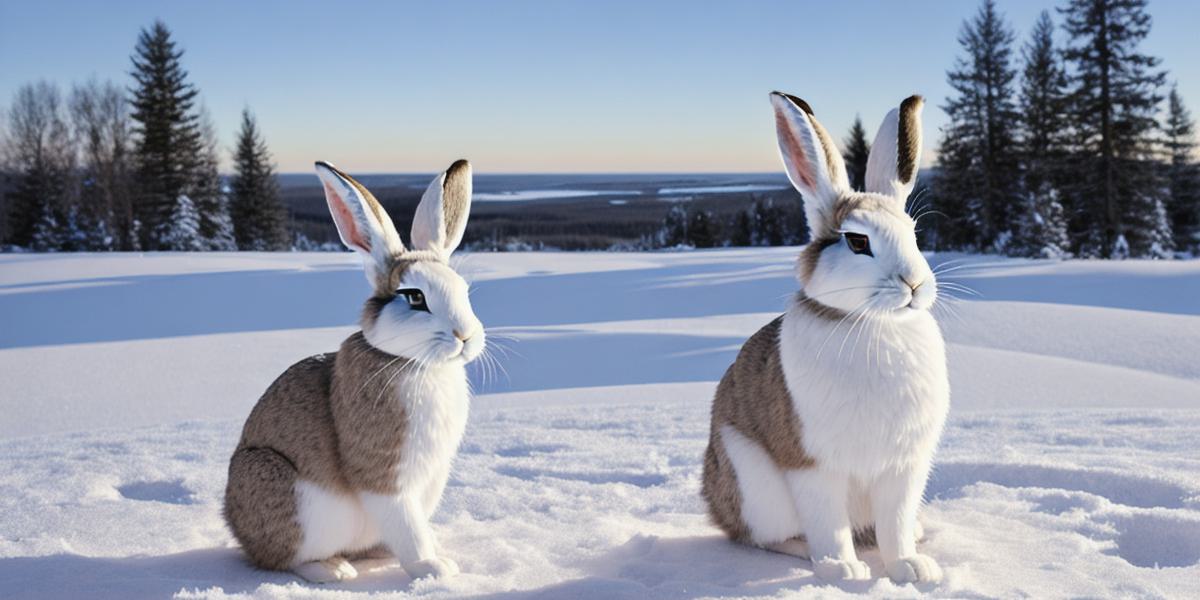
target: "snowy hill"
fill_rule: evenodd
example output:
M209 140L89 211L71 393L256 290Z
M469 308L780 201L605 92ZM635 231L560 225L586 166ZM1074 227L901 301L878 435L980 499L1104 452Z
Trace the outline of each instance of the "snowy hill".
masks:
M218 515L227 461L249 408L285 366L309 354L332 350L350 331L369 288L350 254L0 255L0 598L347 597L372 591L427 597L546 598L867 597L1200 597L1200 314L1200 262L1032 262L969 256L935 256L931 262L960 261L951 276L980 292L939 312L950 347L953 412L927 495L925 551L939 560L948 578L938 586L897 586L885 579L829 587L813 579L808 562L731 545L706 523L697 489L712 389L744 339L780 312L794 289L793 248L658 254L484 253L460 258L460 270L473 282L475 310L499 343L500 370L479 362L472 370L478 395L462 450L434 528L465 574L446 582L412 582L396 567L339 586L308 586L285 574L256 571L245 565ZM877 555L864 557L879 572Z

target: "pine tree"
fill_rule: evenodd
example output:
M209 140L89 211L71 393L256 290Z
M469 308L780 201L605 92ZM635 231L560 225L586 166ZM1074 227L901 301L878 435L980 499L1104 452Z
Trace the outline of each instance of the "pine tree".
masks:
M664 217L663 224L658 234L658 243L660 247L672 248L687 244L688 234L689 217L687 209L682 204L673 204Z
M235 175L231 184L232 192L231 214L238 250L287 250L289 243L286 225L286 212L279 198L278 186L267 147L259 132L254 118L248 109L244 111L234 158Z
M1177 89L1174 85L1168 95L1168 113L1165 125L1165 147L1169 160L1166 170L1170 196L1168 213L1175 238L1175 247L1181 250L1200 250L1200 167L1193 158L1196 144L1194 136L1194 122Z
M1013 95L1014 70L1011 65L1012 44L1015 36L997 11L993 0L985 0L974 18L964 23L958 40L966 53L946 75L955 93L943 107L950 119L940 144L938 180L932 190L932 204L945 217L937 222L939 243L955 247L1006 251L1005 244L1016 224L1014 216L1019 197L1019 164L1015 128L1019 120Z
M865 176L870 147L860 116L856 115L849 134L844 143L845 150L843 155L851 187L856 190L861 191L865 189Z
M1065 16L1064 28L1071 38L1063 54L1071 67L1068 73L1074 145L1070 166L1074 174L1064 191L1067 195L1076 253L1086 256L1110 256L1127 249L1131 256L1165 255L1171 240L1156 214L1157 205L1164 202L1166 190L1154 161L1157 108L1163 97L1158 93L1165 80L1165 73L1158 69L1159 59L1139 52L1139 44L1150 32L1151 20L1146 10L1146 0L1071 0L1058 11Z
M178 49L164 23L156 21L152 27L141 31L132 61L135 87L132 91L132 116L138 136L135 149L137 190L134 208L135 217L140 221L144 238L141 242L146 249L166 248L170 245L164 240L149 237L171 229L163 226L177 207L179 197L191 191L200 152L201 136L194 108L197 91L187 80L187 73L180 62L184 52Z
M206 109L201 107L199 115L200 147L191 196L195 204L199 219L199 234L205 250L226 251L237 250L230 211L228 196L219 173L219 145L215 128Z
M1020 103L1022 199L1016 219L1018 224L1012 249L1013 253L1032 257L1059 258L1069 255L1069 241L1064 210L1060 202L1059 187L1064 177L1061 166L1067 152L1067 141L1063 132L1063 124L1066 119L1065 75L1053 43L1054 25L1048 12L1043 10L1022 53L1024 62Z

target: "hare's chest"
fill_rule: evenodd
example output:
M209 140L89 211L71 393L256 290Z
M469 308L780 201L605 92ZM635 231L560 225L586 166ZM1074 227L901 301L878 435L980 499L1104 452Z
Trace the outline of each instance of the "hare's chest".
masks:
M806 332L793 327L790 335L780 335L785 377L802 432L801 438L805 451L820 464L869 479L884 470L931 460L950 404L944 342L932 318L870 329L860 340L851 335L844 349L840 347L842 339L830 340L838 345L820 350L821 340L830 334L817 328Z
M405 383L407 389L397 389L399 398L403 398L406 423L404 440L400 450L400 460L396 466L397 488L401 491L421 491L434 484L441 485L448 476L450 465L463 436L469 412L469 396L464 369L459 365L450 365L424 375L421 380Z

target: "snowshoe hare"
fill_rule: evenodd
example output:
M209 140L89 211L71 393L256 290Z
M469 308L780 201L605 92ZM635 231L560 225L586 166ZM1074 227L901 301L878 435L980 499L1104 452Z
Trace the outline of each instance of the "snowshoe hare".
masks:
M943 336L929 311L937 296L935 276L918 248L913 221L905 211L906 198L914 187L921 146L920 115L923 98L911 96L885 117L869 154L864 193L851 190L841 155L804 100L777 92L772 94L779 148L789 178L802 195L812 241L800 252L796 273L802 288L786 312L751 337L721 380L713 400L710 439L704 463L703 492L712 521L735 541L812 559L815 575L827 580L870 578L870 568L857 557L855 544L875 540L887 574L898 582L939 581L943 572L933 559L917 552L918 509L949 406L949 390Z
M447 482L450 466L467 422L469 394L464 366L482 353L485 331L470 306L467 283L448 265L448 256L460 244L469 215L472 185L471 167L460 160L432 181L417 207L411 233L412 248L405 248L389 216L367 188L326 162L315 163L342 242L360 254L374 291L362 310L361 330L347 338L336 353L313 356L291 366L270 386L249 415L230 463L224 506L224 518L252 563L262 568L293 571L309 581L324 582L353 578L358 574L350 560L395 557L412 578L453 575L459 570L455 562L442 555L429 524Z

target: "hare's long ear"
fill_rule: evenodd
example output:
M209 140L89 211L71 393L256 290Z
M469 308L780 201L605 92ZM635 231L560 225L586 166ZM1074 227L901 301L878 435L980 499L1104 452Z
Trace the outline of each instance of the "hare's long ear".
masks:
M772 92L771 98L774 109L779 149L789 178L793 185L803 196L805 212L811 233L815 234L830 225L834 206L839 197L851 190L842 157L828 134L815 118L809 105L800 98L779 92Z
M417 208L411 231L411 239L414 250L430 250L447 257L457 248L463 238L470 211L472 188L472 168L466 160L458 160L430 183Z
M359 253L363 260L370 280L375 283L387 277L393 258L404 252L404 247L389 216L370 192L358 182L329 163L321 161L315 164L317 173L322 181L328 206L342 241L349 248Z
M921 116L924 100L920 95L913 95L903 101L898 109L889 112L881 125L870 151L865 177L865 191L891 196L904 203L915 185L921 152Z

